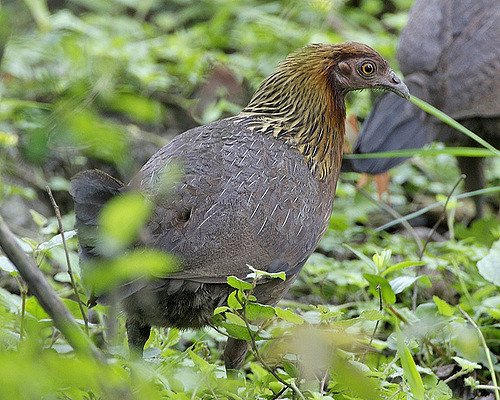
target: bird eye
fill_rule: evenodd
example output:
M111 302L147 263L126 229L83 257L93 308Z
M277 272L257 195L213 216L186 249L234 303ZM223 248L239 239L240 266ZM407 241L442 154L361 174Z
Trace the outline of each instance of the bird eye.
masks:
M360 66L359 70L363 76L372 76L375 71L375 65L371 62L365 62Z

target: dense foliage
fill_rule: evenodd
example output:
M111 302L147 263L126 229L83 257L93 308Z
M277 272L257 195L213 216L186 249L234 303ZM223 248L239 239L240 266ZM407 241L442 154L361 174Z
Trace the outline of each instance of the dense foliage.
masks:
M126 253L111 261L107 274L90 274L81 279L73 214L68 190L70 177L81 170L97 166L126 181L156 149L187 128L238 112L258 84L287 53L310 42L362 41L374 47L393 64L398 32L404 24L412 0L284 0L278 1L236 0L92 0L51 1L27 0L0 6L1 75L0 90L0 212L78 322L109 358L107 364L74 352L20 278L13 264L0 253L0 398L5 399L271 399L278 398L337 399L424 399L493 398L500 348L499 241L498 202L491 198L489 214L472 222L471 200L450 197L459 176L455 159L437 144L437 155L420 156L394 170L390 190L390 204L403 215L428 207L429 211L411 220L413 227L393 221L399 217L375 197L374 188L356 189L357 174L344 174L339 185L329 229L285 300L277 308L256 304L252 295L253 283L230 278L228 282L235 290L225 306L216 310L213 329L183 332L173 329L154 329L142 361L129 361L123 317L116 307L81 307L89 301L88 283L108 288L140 273L157 274L165 264L164 256L154 253ZM149 211L133 194L110 205L103 219L110 239L122 250L134 239ZM226 335L250 340L252 349L242 372L226 377L219 355ZM357 93L348 98L349 113L363 119L372 103L367 93ZM48 184L61 210L68 250L64 249L57 220L45 188ZM488 179L490 192L499 193L499 158L489 160ZM69 258L74 284L68 271ZM255 280L264 273L255 270Z

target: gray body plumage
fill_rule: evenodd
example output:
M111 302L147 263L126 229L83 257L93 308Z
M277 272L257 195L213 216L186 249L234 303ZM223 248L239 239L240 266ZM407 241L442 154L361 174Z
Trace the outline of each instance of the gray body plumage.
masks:
M398 60L410 92L437 107L475 132L494 145L498 145L500 140L500 45L500 3L496 0L417 0L410 13L408 23L401 34L398 52ZM438 139L457 146L475 146L475 142L426 114L417 107L390 93L386 93L378 98L372 111L363 125L354 150L355 154L405 149L420 148L433 140ZM348 160L344 169L375 174L384 172L402 162L407 158L371 159ZM467 183L470 190L480 188L483 183L480 159L459 159L459 165L469 178Z
M145 245L175 254L181 260L182 270L164 279L135 283L127 289L124 305L128 315L136 320L162 326L199 327L208 323L215 308L223 303L229 293L229 288L225 283L228 276L233 275L243 279L251 272L247 265L271 272L287 272L287 281L268 281L257 286L256 294L260 302L273 304L277 302L314 249L325 230L331 209L335 184L333 179L322 181L316 179L308 168L303 156L280 140L245 128L251 117L246 120L232 118L223 120L182 133L156 153L124 190L138 189L153 201L154 211L147 228ZM171 167L180 168L183 174L173 190L164 196L161 192L163 175L171 171ZM79 176L73 180L73 193L78 192ZM75 201L76 213L81 214L81 206Z

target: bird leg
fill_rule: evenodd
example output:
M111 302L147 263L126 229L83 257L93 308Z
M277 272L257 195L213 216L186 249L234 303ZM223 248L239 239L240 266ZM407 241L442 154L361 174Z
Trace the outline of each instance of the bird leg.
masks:
M248 349L248 344L246 341L232 338L228 338L225 349L224 354L224 358L225 366L227 371L232 370L236 370L240 369L243 363L246 354Z
M144 346L150 335L151 326L137 321L132 319L127 319L126 324L126 328L127 332L129 349L131 357L137 358L141 358L143 354Z

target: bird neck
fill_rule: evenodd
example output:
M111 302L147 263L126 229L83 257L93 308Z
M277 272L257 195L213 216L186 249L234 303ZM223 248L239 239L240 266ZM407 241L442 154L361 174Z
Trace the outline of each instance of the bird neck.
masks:
M344 94L336 89L331 77L331 64L318 62L296 65L289 63L279 66L275 73L263 82L247 106L240 113L240 117L252 117L246 119L250 128L255 131L272 136L283 141L291 147L299 151L304 157L312 174L320 180L325 180L332 176L335 181L340 170L345 128L345 111Z

